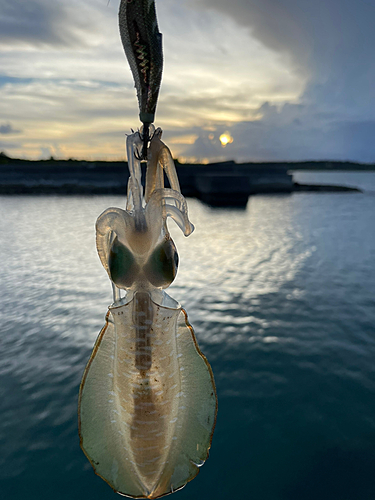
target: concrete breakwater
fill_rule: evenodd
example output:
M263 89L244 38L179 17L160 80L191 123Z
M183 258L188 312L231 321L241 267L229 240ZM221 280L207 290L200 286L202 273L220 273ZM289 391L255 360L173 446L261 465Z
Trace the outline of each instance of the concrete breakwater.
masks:
M212 163L207 165L193 164L181 164L176 161L176 167L180 182L182 193L187 197L195 197L211 205L238 206L246 204L248 197L253 194L286 193L291 193L295 191L343 191L352 189L336 186L304 186L293 182L293 176L289 172L290 164L277 163L261 164L248 163L238 164L232 161L217 163ZM12 160L0 163L0 194L126 194L127 184L129 175L126 162L100 162L66 161L37 162L17 160Z

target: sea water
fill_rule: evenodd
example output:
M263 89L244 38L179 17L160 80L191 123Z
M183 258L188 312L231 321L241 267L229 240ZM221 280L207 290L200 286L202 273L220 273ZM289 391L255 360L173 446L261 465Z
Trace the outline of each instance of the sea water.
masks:
M338 500L375 500L375 173L336 174L337 183L362 187L363 193L309 193L251 197L245 210L213 209L189 198L190 217L197 230L187 239L176 228L171 228L180 256L180 267L175 284L167 292L186 308L201 348L213 367L219 400L217 423L209 458L196 479L175 495L175 499ZM97 216L109 206L125 207L123 197L12 197L0 197L0 498L15 500L102 500L119 498L94 472L79 447L77 428L77 399L81 376L111 300L110 282L96 255L94 226ZM329 183L324 174L299 172L297 181Z

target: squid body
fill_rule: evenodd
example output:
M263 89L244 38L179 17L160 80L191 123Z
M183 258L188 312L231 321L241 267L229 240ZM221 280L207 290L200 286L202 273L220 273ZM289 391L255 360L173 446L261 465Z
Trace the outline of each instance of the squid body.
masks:
M81 447L97 473L118 493L135 498L156 498L180 489L197 474L208 455L216 419L217 407L216 391L211 367L199 349L193 330L182 307L164 291L176 277L179 256L167 229L167 217L172 217L187 237L195 229L189 221L186 202L181 193L173 161L169 150L161 140L161 130L157 129L150 143L144 194L141 182L141 167L137 154L142 148L142 136L139 132L129 136L127 142L128 163L130 172L126 210L110 207L98 218L96 226L98 255L113 285L114 303L109 307L104 328L100 332L82 379L79 398L79 428ZM164 171L168 177L171 188L164 188Z

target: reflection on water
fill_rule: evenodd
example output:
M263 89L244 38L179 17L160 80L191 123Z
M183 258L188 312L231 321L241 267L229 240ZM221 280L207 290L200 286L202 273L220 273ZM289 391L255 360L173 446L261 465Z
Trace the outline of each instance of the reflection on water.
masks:
M186 308L202 348L213 366L219 397L219 412L211 456L196 479L178 494L180 498L231 498L238 495L265 500L301 500L320 499L371 500L375 499L375 360L375 269L375 232L373 228L375 197L370 194L307 194L288 196L259 196L251 198L245 211L211 209L194 200L188 200L190 213L197 230L188 238L170 227L181 257L178 278L168 292ZM95 475L79 448L76 415L80 377L111 300L110 284L95 252L94 220L107 206L124 206L125 199L114 197L1 197L0 206L1 309L0 364L1 415L0 424L0 490L10 499L97 499L116 498L108 486Z

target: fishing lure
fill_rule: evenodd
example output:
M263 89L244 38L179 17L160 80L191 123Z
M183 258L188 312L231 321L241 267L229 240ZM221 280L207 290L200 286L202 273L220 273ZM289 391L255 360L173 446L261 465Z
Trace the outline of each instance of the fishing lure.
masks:
M199 349L195 336L184 309L164 291L174 280L178 265L178 254L167 228L167 217L171 217L187 237L195 229L189 220L186 201L181 193L173 161L169 150L161 140L161 130L157 129L149 147L144 202L141 181L141 163L135 154L143 145L138 132L127 138L129 174L127 209L110 208L100 215L96 224L97 248L100 259L113 285L114 303L109 307L104 328L100 333L83 376L79 398L79 429L82 448L97 473L118 493L135 498L144 497L153 499L178 490L195 477L208 456L216 419L217 405L216 391L211 367ZM172 187L164 188L164 170ZM125 296L121 298L120 290L126 290Z
M147 159L147 148L150 138L149 127L154 121L156 108L161 82L163 66L162 35L159 31L158 27L154 0L121 0L119 14L119 25L122 42L133 76L137 93L140 115L140 119L143 124L143 145L140 157L143 161Z

